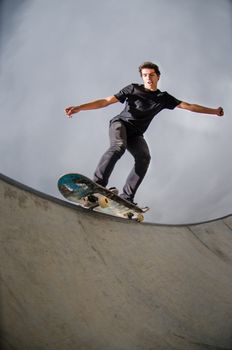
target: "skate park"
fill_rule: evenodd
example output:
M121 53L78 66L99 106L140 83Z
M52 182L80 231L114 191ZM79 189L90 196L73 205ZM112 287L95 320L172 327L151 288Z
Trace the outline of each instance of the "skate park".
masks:
M4 350L182 350L232 350L232 240L231 235L232 223L231 102L231 18L232 4L230 0L197 2L193 0L109 1L73 1L3 0L0 4L1 21L0 42L1 47L0 98L1 113L0 146L1 171L0 180L0 348ZM152 157L146 177L136 196L136 203L150 208L141 224L85 210L61 198L57 189L58 177L69 172L80 172L91 178L98 161L109 144L108 131L109 121L121 112L122 104L112 105L105 109L78 113L68 120L63 108L112 95L131 83L142 84L138 66L146 59L160 66L159 90L168 92L180 100L215 108L222 106L226 113L222 118L194 113L178 109L161 111L145 135ZM127 151L114 170L109 185L122 189L132 165L132 159Z
M1 194L0 220L1 225L1 348L5 350L12 349L90 349L94 350L115 349L125 350L132 349L231 349L232 311L232 234L232 220L231 216L203 223L186 225L160 225L134 222L88 211L69 203L34 190L1 174L0 188Z

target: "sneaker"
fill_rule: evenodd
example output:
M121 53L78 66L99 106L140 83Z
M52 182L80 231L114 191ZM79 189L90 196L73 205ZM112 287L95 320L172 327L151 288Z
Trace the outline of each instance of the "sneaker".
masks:
M118 195L119 194L119 190L115 187L110 187L109 190L110 191L115 194Z
M138 203L134 202L133 200L129 200L129 203L130 201L133 205L138 206Z
M139 204L137 203L135 203L132 198L129 198L124 195L126 194L121 194L120 197L125 200L131 203L136 206Z

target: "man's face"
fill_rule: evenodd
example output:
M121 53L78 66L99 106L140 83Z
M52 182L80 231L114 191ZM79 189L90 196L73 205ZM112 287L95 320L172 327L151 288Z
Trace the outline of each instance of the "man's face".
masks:
M155 90L157 89L157 85L159 78L159 77L156 73L154 69L147 68L143 68L141 72L141 73L145 88L149 89L150 90Z

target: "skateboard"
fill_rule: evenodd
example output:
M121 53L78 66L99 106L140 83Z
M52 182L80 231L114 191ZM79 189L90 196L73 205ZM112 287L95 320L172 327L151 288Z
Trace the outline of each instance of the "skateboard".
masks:
M119 217L126 219L134 220L141 223L144 219L144 213L150 209L147 207L141 208L122 198L113 192L98 184L97 184L85 176L77 173L69 173L71 174L66 174L60 177L58 181L58 188L61 194L68 200L75 203L88 210L92 210Z

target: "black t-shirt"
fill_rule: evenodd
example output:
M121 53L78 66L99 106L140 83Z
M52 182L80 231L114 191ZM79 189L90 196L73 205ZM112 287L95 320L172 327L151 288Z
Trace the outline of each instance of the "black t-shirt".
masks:
M166 92L167 91L161 92L160 90L152 91L145 88L144 85L134 84L130 84L122 89L117 94L113 95L123 104L126 100L126 105L123 111L118 115L111 120L111 122L118 120L122 120L130 129L135 129L134 131L139 134L143 134L146 130L154 117L156 115L163 109L173 109L182 102Z

